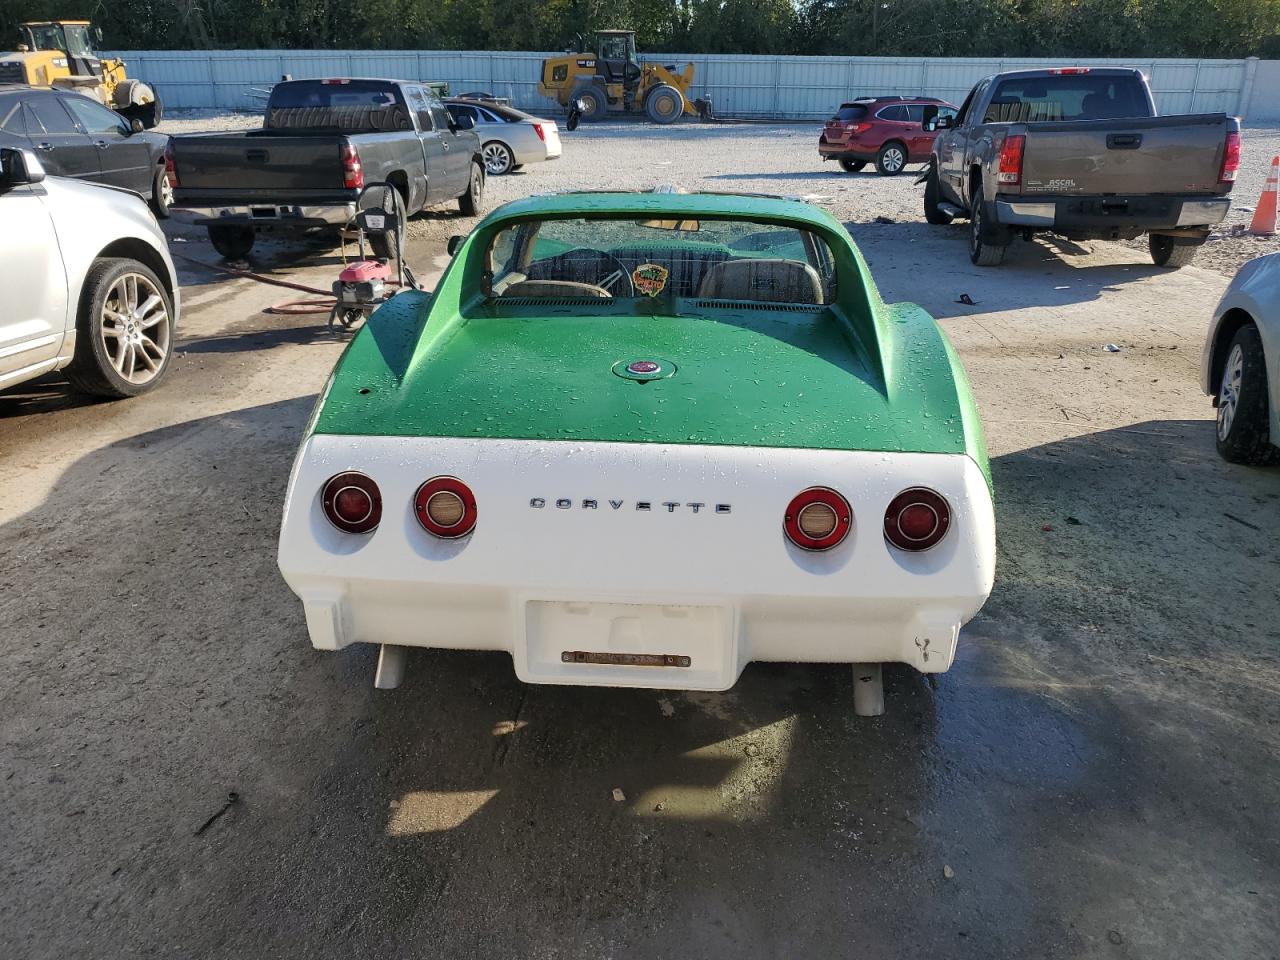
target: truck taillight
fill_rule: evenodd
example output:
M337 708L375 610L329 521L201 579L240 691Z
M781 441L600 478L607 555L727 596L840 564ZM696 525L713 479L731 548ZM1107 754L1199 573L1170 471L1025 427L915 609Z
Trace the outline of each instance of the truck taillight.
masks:
M533 125L537 135L540 140L545 141L546 139L546 133L541 123L536 123Z
M1226 135L1222 165L1219 177L1219 183L1231 183L1235 181L1240 164L1241 148L1241 138L1239 132L1229 131Z
M1089 67L1071 67L1069 68L1054 68L1047 71L1050 75L1078 75L1087 74L1091 71Z
M1000 184L1018 185L1021 181L1025 141L1025 135L1018 134L1007 136L1000 150L997 180Z
M172 142L171 139L166 145L164 155L164 161L166 177L171 188L176 188L178 185L178 181L173 153Z
M357 148L350 144L344 144L341 149L341 156L343 171L343 184L345 189L361 189L364 185L364 177L361 160Z

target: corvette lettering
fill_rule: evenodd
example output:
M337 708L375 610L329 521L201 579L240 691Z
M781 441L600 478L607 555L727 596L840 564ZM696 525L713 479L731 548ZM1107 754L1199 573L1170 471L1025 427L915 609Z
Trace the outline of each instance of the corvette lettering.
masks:
M556 509L567 510L576 509L593 510L602 509L601 501L589 498L581 500L579 505L571 498L557 498L551 502ZM661 501L656 503L657 508L665 509L669 514L686 508L696 515L710 506L704 502ZM650 512L655 511L655 501L634 501L629 508L641 512ZM608 499L602 502L615 511L622 510L628 501L618 499ZM728 514L732 512L732 505L724 502L712 505L714 514ZM541 497L530 498L529 507L535 509L543 509L547 507L548 499Z

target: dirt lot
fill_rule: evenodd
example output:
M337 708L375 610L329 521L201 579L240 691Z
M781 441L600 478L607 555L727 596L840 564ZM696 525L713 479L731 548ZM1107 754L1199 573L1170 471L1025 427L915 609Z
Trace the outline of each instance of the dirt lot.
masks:
M1000 556L994 596L963 636L957 665L933 685L905 668L888 671L888 714L874 721L853 717L848 668L755 664L726 695L522 687L507 656L416 652L400 691L374 692L372 650L319 654L307 645L300 607L276 574L274 552L284 483L303 422L340 348L317 319L263 314L287 293L186 265L180 354L167 386L135 402L90 404L53 379L0 395L0 622L7 624L0 647L0 957L876 957L1274 958L1280 926L1280 656L1280 471L1237 468L1219 461L1195 372L1207 319L1228 278L1209 269L1162 272L1126 246L1022 244L999 271L969 266L961 227L927 228L910 180L836 175L818 165L807 127L654 131L613 125L567 136L564 160L491 183L494 200L578 185L682 185L805 194L831 203L866 253L886 300L915 299L938 317L958 347L977 392L993 458ZM336 272L333 254L264 243L254 266L324 286ZM411 258L421 277L438 277L445 237L470 225L451 214L415 220ZM174 251L213 261L199 233L176 227ZM1261 155L1247 151L1241 192L1257 196Z

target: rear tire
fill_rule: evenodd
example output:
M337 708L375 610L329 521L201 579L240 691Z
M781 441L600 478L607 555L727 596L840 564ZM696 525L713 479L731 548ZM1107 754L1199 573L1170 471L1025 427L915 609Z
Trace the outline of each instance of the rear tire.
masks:
M881 147L875 162L878 173L883 176L896 176L904 170L908 161L908 155L907 148L899 141L890 141Z
M371 252L377 258L390 262L399 258L400 254L400 239L397 233L389 231L382 233L368 233L367 238Z
M1176 269L1189 265L1194 259L1199 248L1206 241L1198 238L1182 238L1163 235L1149 234L1148 238L1151 257L1155 265L1172 269Z
M514 155L508 146L498 141L490 141L482 146L481 154L485 163L485 167L487 175L502 175L518 169L514 161Z
M73 386L83 392L115 399L137 396L155 387L166 375L172 355L173 315L171 296L154 272L144 264L128 258L102 258L94 261L86 277L79 301L74 358L64 373Z
M969 251L971 262L979 266L996 266L1002 264L1013 235L1008 227L990 223L981 186L979 186L972 199L972 208L970 212L970 236Z
M659 84L651 90L645 100L645 111L651 121L660 124L669 124L675 122L684 113L685 105L685 99L679 90L668 84Z
M243 260L254 246L256 236L252 227L244 226L219 226L211 225L207 228L210 241L215 250L226 260Z
M842 169L846 172L852 173L861 171L866 165L866 161L862 161L845 158L840 158L838 162Z
M924 196L924 213L927 223L935 225L943 225L950 224L953 220L953 216L939 207L940 197L940 186L936 166L931 164L927 175Z
M471 164L468 188L458 199L460 211L465 216L475 217L479 215L483 208L484 172L479 163L473 160Z
M153 188L150 206L158 219L168 219L171 215L170 211L173 198L173 191L165 170L162 166L157 171L153 181Z
M1263 466L1280 462L1280 450L1273 446L1269 433L1268 384L1264 352L1259 332L1250 322L1236 332L1229 346L1219 386L1216 431L1216 444L1219 454L1228 462L1257 466Z

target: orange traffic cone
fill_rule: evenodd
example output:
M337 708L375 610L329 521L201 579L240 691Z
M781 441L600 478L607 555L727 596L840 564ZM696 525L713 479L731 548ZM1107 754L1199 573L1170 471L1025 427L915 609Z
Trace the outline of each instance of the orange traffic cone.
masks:
M1280 155L1273 158L1270 171L1250 225L1249 232L1255 235L1269 236L1276 234L1277 218L1277 187L1280 180Z

